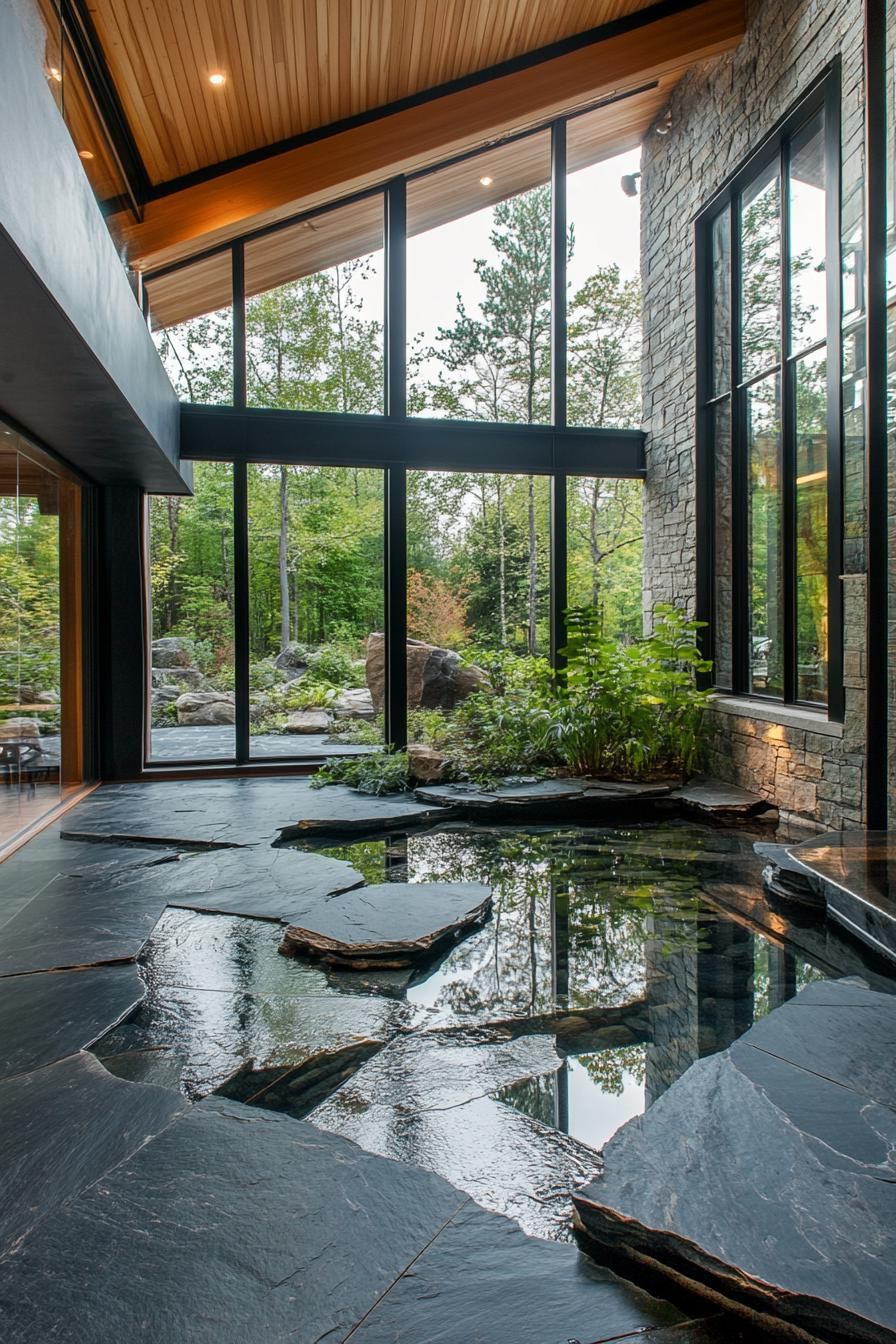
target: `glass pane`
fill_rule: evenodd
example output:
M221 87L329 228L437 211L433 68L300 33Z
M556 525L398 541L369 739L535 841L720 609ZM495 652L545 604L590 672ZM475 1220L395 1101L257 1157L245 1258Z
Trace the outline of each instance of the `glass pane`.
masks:
M640 202L636 186L641 164L639 149L609 158L600 158L606 139L606 109L573 118L567 126L568 309L568 424L582 426L632 428L641 424L641 395Z
M732 471L731 403L726 400L711 407L712 425L711 447L714 473L714 581L712 630L714 663L714 684L728 690L733 687L732 634L733 626Z
M750 685L752 691L778 697L783 695L784 644L783 633L783 561L782 528L780 376L775 374L752 386L747 395L747 424L750 502L749 561L750 605Z
M766 169L744 190L741 203L741 333L742 379L746 380L775 365L780 358L781 254L781 214L778 166L776 161Z
M569 477L567 484L568 529L567 534L568 601L570 606L592 605L600 609L604 636L629 642L643 635L642 579L643 575L643 487L640 481L591 477Z
M61 700L59 480L20 450L27 445L15 432L0 425L0 842L6 841L53 806L59 800L61 780Z
M231 464L194 463L194 496L154 496L149 500L149 523L151 610L151 758L157 760L201 760L235 756L234 651L234 579L233 472Z
M299 466L267 463L249 467L248 486L250 586L250 724L252 757L319 756L367 751L382 742L382 666L374 668L377 650L381 651L384 616L384 478L381 469Z
M825 138L823 121L819 117L794 140L791 153L789 180L789 197L791 316L790 350L793 354L826 338L826 209Z
M247 373L248 406L309 411L370 414L383 412L383 332L384 326L383 197L377 195L269 234L245 245Z
M887 267L888 301L888 411L887 422L890 482L889 593L889 662L891 668L896 667L896 0L886 0L886 38L884 55L887 84L887 222L888 244ZM892 827L896 818L896 695L891 684L889 740L889 823Z
M462 420L543 423L550 420L551 219L550 136L541 132L412 181L408 187L407 309L409 378L409 408L412 414Z
M182 401L213 405L227 405L233 402L232 349L233 345L232 265L231 252L225 252L146 282L151 329L161 358L173 386Z
M725 209L712 221L711 238L712 302L711 313L712 343L712 369L711 386L713 397L729 390L731 383L731 218L729 209Z
M828 608L827 434L826 429L827 403L826 353L823 349L803 358L796 366L796 625L797 647L796 699L824 704L827 700Z
M415 471L408 474L408 637L408 693L410 740L438 748L445 722L472 693L490 688L499 695L525 696L535 691L538 678L547 675L549 636L549 478L515 475ZM495 773L524 770L523 745L507 743L508 758Z

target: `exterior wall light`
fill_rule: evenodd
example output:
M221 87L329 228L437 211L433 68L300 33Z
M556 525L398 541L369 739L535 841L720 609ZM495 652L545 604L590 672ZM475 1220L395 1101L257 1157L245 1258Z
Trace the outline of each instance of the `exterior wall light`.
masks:
M636 172L623 175L620 180L620 185L623 192L627 197L635 197L638 193L638 180L641 176L641 172Z

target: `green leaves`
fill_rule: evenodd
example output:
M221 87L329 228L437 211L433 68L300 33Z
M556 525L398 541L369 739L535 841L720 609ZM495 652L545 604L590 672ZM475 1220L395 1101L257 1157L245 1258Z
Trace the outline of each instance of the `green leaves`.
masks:
M388 750L381 753L334 760L317 772L310 780L311 788L320 788L330 784L343 783L363 793L378 795L407 791L410 779L407 753Z

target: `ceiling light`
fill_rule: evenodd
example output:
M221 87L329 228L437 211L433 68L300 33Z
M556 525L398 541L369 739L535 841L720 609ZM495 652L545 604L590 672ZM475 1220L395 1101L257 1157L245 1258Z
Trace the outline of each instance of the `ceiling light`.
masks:
M494 179L490 176L486 175L479 179L481 185L485 187L492 185Z
M49 75L55 82L62 82L62 74L60 69L54 66L49 68Z
M209 77L209 83L215 87L220 87L224 85L226 81L226 76L222 73L212 73Z
M94 157L94 153L88 149L83 149L79 151L79 156L84 160L92 160Z

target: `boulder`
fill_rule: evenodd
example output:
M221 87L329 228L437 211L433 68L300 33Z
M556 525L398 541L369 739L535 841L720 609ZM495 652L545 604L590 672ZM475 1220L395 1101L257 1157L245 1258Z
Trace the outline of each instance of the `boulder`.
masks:
M182 692L176 687L168 685L161 685L153 688L151 695L151 704L153 708L159 708L176 701L180 698Z
M339 696L333 701L330 707L336 719L364 719L372 722L375 716L374 702L370 691L363 688L350 688L341 692Z
M319 710L292 711L288 717L285 727L286 733L307 734L324 734L330 731L330 718L326 712Z
M446 764L446 757L436 749L422 744L409 744L407 751L409 770L411 777L419 783L427 784L438 783L442 781L444 777Z
M464 665L456 652L419 641L408 639L407 646L408 709L438 709L448 713L476 690L492 690L486 672L474 665ZM367 680L375 709L379 711L383 708L385 693L385 642L383 633L374 633L368 638L366 669Z
M188 668L192 666L193 658L189 642L183 638L173 637L165 637L153 641L151 647L151 663L154 668Z
M308 654L305 646L297 643L291 643L276 656L273 661L273 666L283 673L288 680L295 680L304 675L308 665Z
M37 719L25 717L13 717L0 721L0 741L20 743L27 742L36 742L40 737L40 724Z
M181 690L190 689L196 690L205 689L207 684L205 678L198 668L192 667L152 667L152 687L165 687L178 686Z
M235 706L233 693L210 690L204 691L188 692L179 696L176 702L178 724L184 726L210 726L235 723Z

